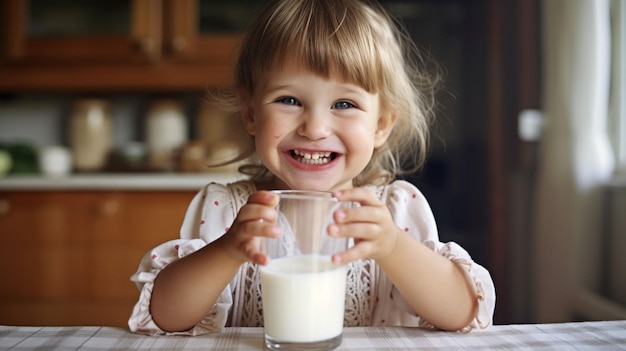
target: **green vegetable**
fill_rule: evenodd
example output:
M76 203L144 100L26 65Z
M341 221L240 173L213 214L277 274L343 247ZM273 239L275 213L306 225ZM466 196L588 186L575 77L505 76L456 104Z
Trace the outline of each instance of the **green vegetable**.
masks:
M10 170L9 174L32 174L39 173L38 156L37 148L29 144L23 143L16 143L6 147L11 157L13 165Z

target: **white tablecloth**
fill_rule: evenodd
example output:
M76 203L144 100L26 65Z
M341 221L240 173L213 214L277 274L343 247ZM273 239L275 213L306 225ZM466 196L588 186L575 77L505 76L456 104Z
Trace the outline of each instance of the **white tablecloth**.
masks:
M486 330L467 333L446 332L396 327L389 328L367 327L345 328L343 343L337 350L499 350L626 350L626 321L606 321L604 322L591 322L494 326ZM224 351L237 350L263 350L263 328L227 328L221 332L192 337L186 336L146 336L130 333L127 329L110 327L32 327L0 326L0 350L148 350L220 350Z

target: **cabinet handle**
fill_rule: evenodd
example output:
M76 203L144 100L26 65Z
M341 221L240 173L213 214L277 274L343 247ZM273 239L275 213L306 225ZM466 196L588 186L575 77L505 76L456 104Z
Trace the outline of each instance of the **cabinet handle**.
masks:
M5 199L0 199L0 216L8 215L10 211L11 208L9 200Z
M184 36L175 36L171 42L172 50L175 52L180 52L184 51L187 46L187 38Z
M109 200L105 200L101 202L98 204L96 209L98 214L106 216L116 215L119 211L120 206L118 201L110 199Z
M137 45L140 51L150 57L154 56L156 48L155 40L154 39L149 37L144 37L146 38L139 38L137 41Z

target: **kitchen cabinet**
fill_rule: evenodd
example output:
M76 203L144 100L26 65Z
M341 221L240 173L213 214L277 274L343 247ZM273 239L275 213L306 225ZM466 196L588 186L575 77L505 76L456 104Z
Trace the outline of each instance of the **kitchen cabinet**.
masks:
M7 0L2 3L2 60L0 64L0 92L45 91L165 91L200 90L229 83L237 47L247 24L262 2L251 0L234 0L226 3L207 0L116 0L93 2L77 0L63 0L51 2L46 0Z
M143 255L158 244L179 237L179 230L185 211L196 191L12 191L0 192L0 324L19 325L110 325L124 327L139 294L137 288L129 279L136 270Z

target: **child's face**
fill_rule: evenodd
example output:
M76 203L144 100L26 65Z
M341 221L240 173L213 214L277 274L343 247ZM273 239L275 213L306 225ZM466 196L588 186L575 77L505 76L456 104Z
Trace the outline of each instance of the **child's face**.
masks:
M244 122L250 134L255 135L256 151L262 162L277 178L276 188L320 190L332 190L352 188L352 179L366 167L376 147L384 143L393 125L393 117L382 117L378 94L372 94L358 86L333 79L328 80L291 61L279 67L275 66L256 83L254 95L249 102L248 111L244 115Z

